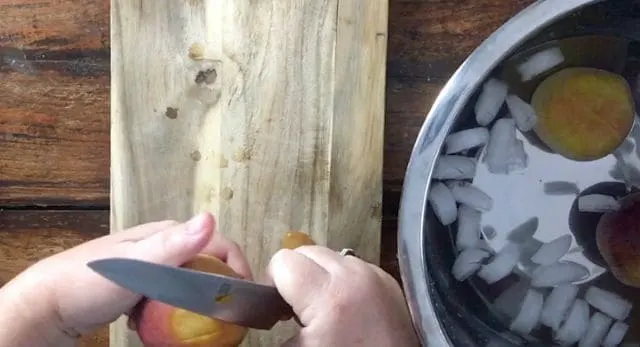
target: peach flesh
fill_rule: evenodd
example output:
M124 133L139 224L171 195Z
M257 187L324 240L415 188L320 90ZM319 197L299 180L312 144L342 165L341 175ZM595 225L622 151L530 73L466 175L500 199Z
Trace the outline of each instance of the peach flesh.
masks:
M134 325L141 340L146 347L174 346L179 347L235 347L240 345L246 335L247 328L234 325L199 315L155 301L144 300L133 314ZM183 265L183 267L235 277L241 277L216 257L204 255L198 255L195 259ZM316 245L309 235L298 231L290 231L284 235L281 241L281 248L293 249L305 245ZM283 317L284 321L291 317Z
M621 144L630 132L635 116L635 108L631 89L623 77L607 71L593 68L577 67L563 69L544 80L537 88L532 97L531 103L536 112L538 118L535 131L539 138L551 149L561 155L572 160L585 161L599 159L611 153Z
M147 347L173 346L178 347L235 347L240 345L247 333L247 328L235 325L218 320L203 316L156 301L145 300L137 308L133 316L137 333L143 343ZM184 264L183 267L212 273L235 277L241 277L223 262L213 256L199 255L195 259Z

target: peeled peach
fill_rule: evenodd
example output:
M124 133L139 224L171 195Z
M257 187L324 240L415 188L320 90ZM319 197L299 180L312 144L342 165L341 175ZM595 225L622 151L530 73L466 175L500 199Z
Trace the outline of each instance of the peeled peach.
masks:
M235 347L240 345L247 333L247 328L235 325L197 314L156 301L146 300L141 304L133 315L134 323L138 335L145 346L150 347L168 346L179 347ZM237 278L241 277L223 262L216 257L205 255L198 255L195 259L183 265L183 267Z
M284 235L281 241L281 248L288 249L294 249L304 245L315 245L315 243L310 236L304 233L297 231L290 231Z
M608 212L601 217L596 229L596 242L600 253L607 264L613 276L626 285L640 288L640 193L634 193L621 200L622 208L615 212Z
M607 71L593 68L576 67L561 70L541 82L534 93L531 103L538 117L535 131L538 136L550 149L567 158L580 161L585 161L599 159L611 153L624 141L631 129L635 115L634 103L631 89L623 77Z

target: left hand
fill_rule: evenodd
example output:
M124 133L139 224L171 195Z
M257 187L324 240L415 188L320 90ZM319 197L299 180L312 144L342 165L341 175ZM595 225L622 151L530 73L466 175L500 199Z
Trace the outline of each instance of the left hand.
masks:
M116 285L93 271L86 264L91 261L104 258L117 257L131 258L174 266L180 266L200 253L213 255L225 262L240 275L247 279L253 278L250 269L238 245L215 230L215 220L210 213L201 213L185 223L178 223L174 221L163 221L144 224L96 239L45 259L37 263L8 283L5 287L13 288L25 298L36 299L38 303L46 303L51 311L49 317L59 321L51 323L69 335L78 336L114 321L123 314L127 314L140 301L141 296Z

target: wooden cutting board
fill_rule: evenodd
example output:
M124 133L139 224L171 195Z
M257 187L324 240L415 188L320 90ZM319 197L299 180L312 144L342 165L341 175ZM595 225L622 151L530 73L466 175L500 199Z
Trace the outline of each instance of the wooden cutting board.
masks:
M200 210L211 210L217 218L219 229L243 247L255 276L260 279L283 234L291 229L308 232L319 243L337 250L349 246L369 262L378 263L381 213L385 76L388 0L113 0L111 12L111 232L154 220L172 219L185 220ZM251 331L244 346L278 346L296 331L295 323L287 321L267 332ZM111 326L111 347L141 346L136 334L128 331L123 318Z

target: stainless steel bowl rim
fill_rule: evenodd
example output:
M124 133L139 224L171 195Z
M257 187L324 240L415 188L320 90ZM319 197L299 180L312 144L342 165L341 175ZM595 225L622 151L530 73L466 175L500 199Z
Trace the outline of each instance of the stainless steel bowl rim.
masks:
M404 180L399 212L398 235L398 257L401 277L408 304L416 330L423 345L431 347L447 347L452 345L436 315L430 294L424 255L423 234L426 224L424 211L428 208L426 198L435 161L442 148L445 139L461 111L475 91L493 69L522 43L553 22L585 6L605 0L539 0L518 13L498 29L479 46L465 61L450 78L436 99L423 124L411 153Z

